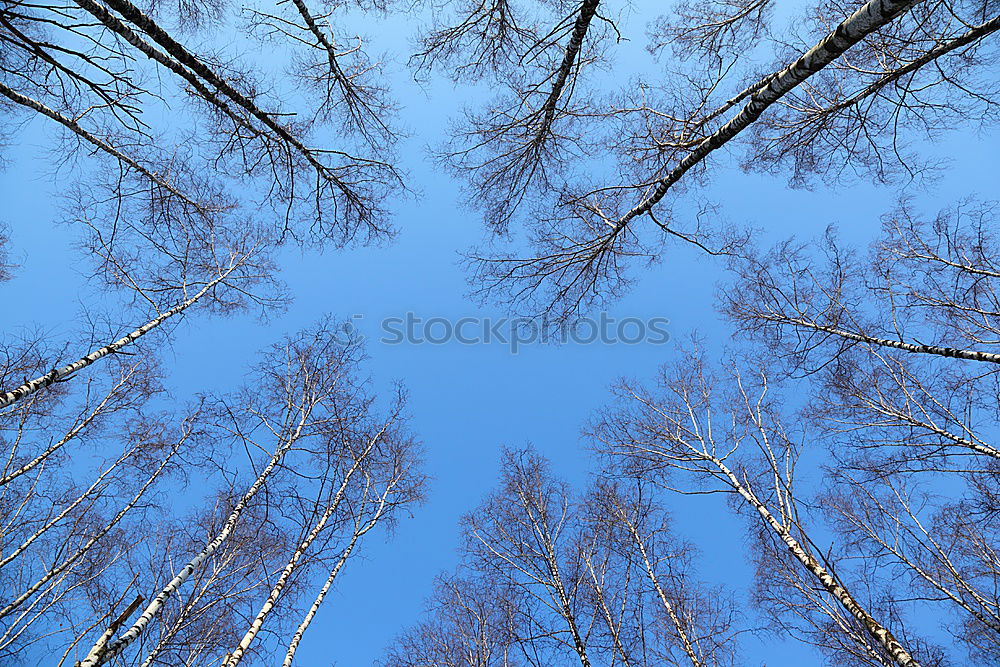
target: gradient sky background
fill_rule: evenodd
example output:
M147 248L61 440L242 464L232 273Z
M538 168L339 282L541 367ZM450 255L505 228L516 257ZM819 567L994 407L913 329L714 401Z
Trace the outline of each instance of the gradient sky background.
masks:
M434 169L422 148L443 138L448 118L463 104L474 103L478 94L436 79L421 89L402 71L392 84L412 134L400 153L418 197L396 206L397 240L392 246L316 254L286 251L282 276L295 300L288 310L263 323L248 315L217 319L201 313L184 318L163 358L171 391L180 401L198 392L233 389L261 348L330 314L343 319L360 313L359 330L370 337L368 367L378 388L400 378L411 392L412 427L425 443L427 470L433 478L427 503L410 519L403 519L390 542L377 535L367 544L365 560L352 561L303 641L299 665L369 665L396 635L418 619L436 574L455 566L459 516L475 506L496 482L499 447L532 444L551 461L555 472L582 487L593 464L578 431L593 411L608 400L607 386L621 376L650 379L659 364L671 359L679 341L695 330L721 351L730 332L714 311L716 283L724 278L721 264L687 246L673 246L657 265L637 271L637 287L606 311L613 317L669 317L672 341L666 344L531 346L513 355L505 345L380 345L378 321L412 312L423 317L504 316L503 311L470 303L458 253L483 238L478 215L460 205L459 184ZM21 129L6 153L11 161L0 179L0 219L11 225L13 258L20 265L13 280L0 286L0 330L5 334L41 329L53 340L67 340L82 305L101 310L83 276L85 265L74 249L75 230L59 223L60 181L49 168L53 128L36 120ZM733 166L717 165L711 189L730 221L762 227L761 245L793 235L811 239L831 224L839 224L842 239L865 244L875 236L879 216L893 208L897 191L861 184L837 190L789 191L785 179L743 174ZM702 547L701 575L712 583L737 583L737 594L745 594L751 572L743 557L745 524L731 515L721 497L678 498L672 508L677 532ZM918 198L930 212L971 194L995 197L1000 141L962 130L931 147L954 161L932 188L919 191ZM796 644L745 636L745 664L777 667L819 663L817 654ZM378 41L397 54L413 26L395 19L378 25ZM641 38L622 57L641 57ZM634 34L642 32L642 20L632 19Z

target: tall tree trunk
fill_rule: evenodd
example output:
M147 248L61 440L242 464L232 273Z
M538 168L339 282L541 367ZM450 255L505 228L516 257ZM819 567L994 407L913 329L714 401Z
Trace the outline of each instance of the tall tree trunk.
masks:
M116 352L129 345L156 328L170 318L183 312L198 301L229 276L238 264L234 264L207 283L194 295L176 305L120 339L108 344L69 364L52 370L48 373L31 380L12 390L0 394L0 408L4 408L57 382L67 380L74 374L108 355Z
M758 119L765 110L790 91L826 66L863 39L918 4L921 0L871 0L842 22L837 28L786 68L767 78L767 84L753 93L741 111L718 130L707 137L673 169L660 179L651 195L616 221L611 233L614 237L634 218L649 212L684 175L687 171L704 160L708 155L734 138Z
M237 524L240 516L248 504L261 489L268 478L277 467L282 458L298 439L308 417L308 411L304 411L295 429L277 448L266 466L230 513L222 529L208 542L204 548L189 561L162 589L152 600L132 626L116 640L106 647L95 645L80 663L79 667L98 667L119 654L140 635L152 619L158 615L169 597L223 544Z
M877 621L822 564L796 540L789 529L772 514L765 504L758 499L720 459L713 457L706 457L721 471L733 489L750 505L755 509L767 527L777 535L796 559L811 573L816 580L844 609L861 623L869 634L892 658L901 667L920 667L920 665L889 630Z
M223 667L237 667L248 649L259 632L301 559L313 542L319 535L341 503L345 492L352 478L364 459L371 451L377 440L373 438L359 458L358 456L345 475L339 488L323 513L293 553L244 636L225 662Z

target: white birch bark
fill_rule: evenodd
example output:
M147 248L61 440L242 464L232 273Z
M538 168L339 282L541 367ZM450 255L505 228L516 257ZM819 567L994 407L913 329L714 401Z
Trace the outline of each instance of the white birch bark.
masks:
M540 109L541 121L535 135L534 142L539 145L544 142L550 131L555 118L557 104L563 95L568 80L574 66L581 52L582 46L592 20L596 14L600 0L583 0L561 63L555 75L552 87L546 100Z
M722 474L733 490L741 496L757 513L767 528L776 534L786 546L792 555L810 572L814 578L843 608L863 625L869 634L892 658L901 667L920 667L920 665L891 632L877 621L821 563L804 548L795 538L787 526L776 518L764 503L758 499L720 459L712 455L704 454L706 460L712 463Z
M170 318L183 312L198 301L229 276L235 269L238 264L234 263L217 277L210 281L194 295L183 301L121 338L93 351L89 354L69 364L52 370L46 374L29 381L14 389L0 394L0 408L4 408L57 382L67 380L76 373L108 355L112 354L129 345L156 328Z
M286 584L298 565L302 557L322 531L331 517L340 505L351 479L376 444L377 439L371 439L360 457L356 457L352 465L346 473L339 488L318 521L313 526L305 538L295 550L275 583L244 636L225 662L223 667L237 667L273 609Z
M560 615L566 624L573 642L573 647L581 663L581 667L591 667L589 657L575 618L559 567L558 558L549 532L543 518L537 517L530 504L523 493L519 493L519 498L526 515L530 521L544 550L543 555L550 579L546 585L555 593Z
M344 549L306 614L294 633L290 642L281 667L291 667L298 647L305 633L319 609L339 573L355 547L359 539L374 527L386 509L389 489L382 496L377 510L363 526L356 523L355 529L348 544Z
M151 601L133 625L117 639L106 647L95 645L80 663L78 667L98 667L119 654L129 645L138 638L152 620L159 614L168 598L175 593L204 562L209 559L228 537L237 524L240 516L248 504L261 489L268 478L277 467L283 457L300 436L309 412L308 408L303 412L295 429L276 449L270 460L231 512L222 528L161 590Z
M101 539L139 502L180 448L182 441L173 446L168 454L149 478L142 485L129 502L118 511L115 516L80 548L57 565L53 567L35 583L0 610L0 619L12 613L50 581L65 572L84 555Z
M697 147L656 183L656 187L649 196L613 223L612 236L616 236L632 219L649 212L666 194L671 187L684 176L687 171L704 160L708 155L734 138L759 118L761 114L779 99L869 35L910 9L923 0L871 0L837 26L837 28L786 68L768 77L766 85L752 93L743 109L723 126L700 142Z
M631 663L627 652L621 641L621 635L622 621L620 616L617 623L608 605L605 593L604 574L603 567L600 576L594 566L592 559L588 553L584 558L591 581L592 586L597 598L596 604L612 638L613 648L612 658L619 658L623 667L630 667ZM625 610L625 602L628 586L626 582L622 598L622 614Z
M319 609L337 576L349 557L362 533L354 532L351 540L342 553L298 627L293 635L281 667L291 667L298 647L305 633Z
M654 588L680 640L682 649L693 667L704 667L685 627L665 592L656 574L646 548L645 542L633 522L628 519L624 511L620 510L620 517L631 537L642 558L647 576Z
M867 344L895 349L918 354L928 354L952 358L1000 364L1000 354L940 346L907 343L895 340L876 337L824 325L808 320L800 318L788 318L788 322L793 325L818 331L850 340Z

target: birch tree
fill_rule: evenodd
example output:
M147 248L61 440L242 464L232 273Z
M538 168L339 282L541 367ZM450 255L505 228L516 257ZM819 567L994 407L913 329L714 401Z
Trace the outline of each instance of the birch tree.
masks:
M32 394L4 413L2 436L8 451L0 491L4 519L0 529L0 575L5 593L0 603L0 656L61 655L61 664L239 664L275 652L290 664L321 604L335 596L335 579L369 542L421 499L424 478L420 468L420 447L406 427L405 396L398 388L385 409L358 372L362 354L356 342L343 344L332 324L324 323L273 347L260 361L244 388L229 396L200 396L184 418L150 409L163 397L155 367L143 356L136 361L115 355L85 382L86 398L61 390ZM186 498L184 510L160 499L180 493Z
M10 279L12 267L10 263L8 246L9 244L9 230L4 226L0 226L0 282Z
M814 394L809 401L810 422L825 438L834 460L824 506L853 557L866 564L870 585L884 587L887 596L918 598L925 605L939 605L955 647L966 651L969 659L990 661L995 654L992 584L995 579L993 521L995 515L997 375L993 358L996 247L992 232L993 204L968 201L948 208L930 220L917 215L907 201L883 218L882 235L867 252L844 247L831 231L820 254L792 242L734 262L738 275L724 301L726 311L754 344L765 344L774 352L774 372L794 376Z
M971 660L987 663L996 658L998 642L997 603L993 585L997 577L995 513L991 501L969 497L954 499L935 492L933 487L893 476L861 483L859 475L845 472L848 479L825 498L838 526L856 556L872 564L871 572L880 572L890 586L895 578L912 593L919 591L924 599L940 601L948 609L950 621L944 626L957 645L965 647Z
M618 405L599 416L591 430L609 457L624 474L645 476L666 488L686 492L728 494L759 535L760 580L777 615L776 631L793 633L800 627L808 639L838 661L846 653L865 664L882 665L938 664L937 653L908 637L913 634L895 614L878 614L874 600L861 597L867 593L867 581L816 546L816 531L803 512L803 500L796 495L796 466L803 450L781 423L765 375L747 377L735 370L728 377L710 374L697 355L662 374L657 395L627 384L620 387Z
M242 178L252 180L250 201L271 211L278 231L300 239L343 243L359 232L379 235L387 229L379 213L384 195L400 185L395 168L386 160L386 142L393 138L377 74L358 43L348 50L335 45L341 33L329 32L327 17L303 3L276 10L252 8L247 33L260 45L280 46L294 63L279 89L271 93L252 60L192 47L197 38L240 18L225 3L158 3L150 9L123 2L80 1L67 6L49 3L8 5L3 11L4 58L0 68L6 113L19 117L41 116L61 137L69 155L95 153L98 168L106 165L150 194L209 222L241 201L230 186ZM152 112L168 109L175 101L185 110L191 131L152 118ZM323 92L296 109L280 102L296 86ZM334 147L326 127L345 118L353 125Z
M419 665L485 667L492 665L657 664L697 666L734 664L736 623L724 596L698 585L691 572L692 549L670 534L664 513L640 495L608 483L597 484L590 493L577 495L550 473L547 461L531 450L505 451L500 488L464 520L462 560L457 573L439 579L428 609L429 618L400 636L382 663L388 666Z
M844 247L828 235L824 255L818 256L793 243L782 244L770 252L734 262L739 276L726 294L725 311L753 342L764 343L779 356L782 372L813 377L825 389L815 400L815 412L830 430L856 433L854 452L863 447L871 459L892 470L938 468L944 464L983 470L993 465L998 454L988 425L996 410L996 366L993 360L995 296L993 270L996 254L989 224L993 214L991 206L970 204L943 211L932 223L921 221L905 206L884 218L883 235L868 256Z
M731 592L699 584L696 578L697 547L675 536L669 515L654 499L642 479L619 482L600 480L581 501L584 511L584 567L593 604L601 619L600 630L606 649L624 665L660 664L697 667L717 666L735 664L739 653L739 633L745 629L738 618Z
M515 640L515 596L500 586L490 586L471 575L467 576L442 576L436 581L427 611L428 618L406 631L391 645L383 662L386 666L407 667L431 666L436 667L474 667L513 666L532 664L527 660L522 661Z
M247 387L233 397L218 400L206 408L201 435L206 449L215 441L228 439L236 451L255 452L250 462L228 473L235 476L201 539L188 554L171 554L168 569L158 581L142 577L136 587L155 583L156 588L143 592L144 604L127 623L107 626L80 647L79 664L90 667L127 659L154 664L178 653L238 665L260 643L262 628L273 627L275 637L292 631L281 623L291 617L303 589L322 574L326 591L352 552L356 556L358 541L378 524L391 525L393 515L419 500L423 478L419 468L419 448L402 423L403 404L399 398L385 417L379 417L365 383L355 377L360 352L355 344L339 344L329 327L322 325L275 346L258 366ZM254 564L254 575L236 595L230 594L217 606L234 609L231 622L204 607L218 599L227 580L246 581L239 563ZM222 624L200 644L187 628L210 619ZM189 597L212 584L211 595L203 600ZM248 548L251 554L237 555L230 550ZM239 619L250 619L249 626L241 630ZM238 568L231 575L223 567Z
M151 498L178 469L178 453L187 445L193 431L187 419L176 424L156 419L145 411L144 401L135 397L135 378L127 377L111 388L111 397L98 395L96 409L84 408L82 420L74 422L67 436L50 435L59 445L73 447L73 457L49 445L37 466L23 465L7 476L1 492L4 509L2 574L5 592L0 616L3 629L0 648L6 655L19 655L37 642L46 642L72 631L76 623L61 627L52 620L63 617L86 623L79 610L86 607L89 593L100 589L103 578L116 576L116 564L147 533L139 527L157 518L150 508ZM118 429L123 446L109 455L100 451L109 443L107 428ZM28 429L17 436L30 440L39 436ZM113 395L117 390L127 394L127 401Z
M828 2L803 10L789 23L776 20L770 1L682 3L652 24L650 50L665 64L666 72L641 70L625 87L613 58L618 37L615 5L568 5L577 12L575 24L558 14L539 25L551 11L546 2L534 10L530 4L454 5L455 21L428 31L418 57L457 77L485 78L512 92L462 120L440 158L467 179L470 200L481 207L489 224L505 232L514 216L524 234L499 237L468 253L477 295L502 301L528 313L567 316L620 294L629 284L635 258L655 259L664 253L666 241L688 242L712 254L732 254L745 242L748 230L723 224L717 213L727 202L701 193L700 184L721 168L722 155L735 155L745 169L789 175L793 187L824 180L832 185L860 178L896 185L933 171L933 161L918 149L920 141L964 128L968 117L990 124L996 120L996 82L988 68L1000 22L989 2ZM525 63L543 72L525 78ZM559 88L570 63L569 87ZM613 78L600 74L603 65L612 66ZM562 50L552 40L565 35ZM543 112L554 99L555 114Z
M0 11L0 38L5 46L0 66L1 112L12 128L38 118L56 155L51 167L63 184L57 195L65 201L64 216L73 226L93 284L124 291L124 301L135 310L123 314L106 338L14 384L3 378L0 409L56 382L65 381L102 357L115 353L154 331L162 334L195 305L225 312L250 307L269 312L285 300L274 286L273 247L286 241L339 246L363 236L367 241L386 237L390 227L380 212L389 193L402 185L391 160L391 103L360 43L346 50L334 44L340 37L324 17L300 2L293 16L270 14L270 30L247 17L243 31L290 65L279 89L269 85L253 60L189 46L238 19L224 2L157 4L151 8L86 1L68 4L7 3ZM325 89L325 93L290 110L279 103L289 90ZM344 150L318 145L329 140L332 126ZM90 319L108 318L95 310L98 298L87 304ZM350 131L340 132L341 118L353 119Z

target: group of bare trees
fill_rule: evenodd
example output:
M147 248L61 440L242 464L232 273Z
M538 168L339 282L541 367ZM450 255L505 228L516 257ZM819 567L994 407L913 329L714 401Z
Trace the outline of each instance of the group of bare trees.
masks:
M500 487L463 520L463 563L458 572L438 580L432 602L432 619L405 633L390 653L387 664L406 666L441 665L493 665L614 664L727 665L736 663L732 643L738 613L724 592L701 586L691 579L693 548L672 535L667 517L646 495L643 483L599 483L579 498L550 472L547 462L532 450L505 451Z
M13 0L0 5L0 108L7 128L29 124L52 138L66 218L80 247L81 266L96 289L82 316L63 314L75 340L65 343L7 330L0 356L0 662L78 665L228 665L255 662L292 664L299 645L338 576L369 540L423 498L420 447L408 430L402 389L378 399L360 367L364 353L329 321L279 342L261 358L239 391L178 397L165 392L156 352L178 323L195 311L272 313L288 299L276 277L275 250L287 241L313 247L379 240L391 232L384 213L389 196L403 185L392 161L393 107L360 41L338 26L326 9L301 2L238 9L216 2L132 4L129 0L38 3ZM209 38L236 19L257 48L222 49ZM8 279L20 254L0 235L0 279ZM262 58L233 57L236 51L256 53Z
M4 414L6 456L0 498L4 512L2 573L4 593L0 649L6 660L58 650L58 664L239 664L245 657L276 654L279 643L287 665L335 579L375 526L390 526L400 512L422 499L421 449L406 429L403 394L398 393L381 409L358 372L359 349L340 343L329 326L323 325L278 343L262 358L242 389L229 396L204 395L179 413L158 408L158 370L147 360L122 363L117 355L85 381L81 392L45 391L19 399Z
M663 368L652 388L627 380L616 387L614 401L585 429L600 466L591 491L576 499L531 452L508 453L502 465L500 489L465 519L461 566L438 584L426 621L400 637L386 665L635 664L711 665L739 663L742 631L782 635L817 646L832 665L990 665L1000 660L1000 575L997 432L1000 250L992 207L965 203L923 221L906 204L884 217L881 237L866 254L841 247L832 232L812 245L787 242L760 254L746 249L730 263L733 279L722 292L722 309L739 331L739 344L725 356L694 344ZM748 551L756 570L750 595L765 624L696 582L690 568L694 547L665 531L663 513L675 494L729 498L729 506L746 523ZM730 596L742 587L733 579Z
M628 285L635 258L657 258L668 240L684 240L713 253L731 252L746 236L697 213L726 206L703 191L708 174L734 158L747 170L787 174L792 185L862 179L888 183L932 173L938 158L921 150L920 143L957 127L996 119L996 82L989 65L997 54L990 38L1000 27L995 4L987 1L822 2L780 9L797 13L791 22L775 19L778 4L767 0L719 0L677 3L651 26L650 50L664 66L633 75L616 73L618 48L637 37L618 27L631 11L620 2L459 2L424 37L419 62L455 77L490 81L498 96L467 113L437 157L466 181L470 202L480 207L501 238L468 254L477 292L531 313L568 316L613 297Z
M659 257L669 236L726 259L719 309L736 331L731 350L706 349L696 341L663 368L653 388L625 380L586 431L600 467L590 491L577 497L531 452L507 454L498 491L464 520L461 565L438 583L425 620L402 635L384 660L386 665L738 664L743 632L772 633L814 645L832 665L991 665L1000 660L997 443L1000 249L995 204L969 199L927 214L904 195L894 210L855 223L881 227L881 236L868 251L841 245L835 233L761 249L747 229L729 229L700 214L726 206L698 190L736 149L742 168L787 175L793 186L867 179L890 186L911 184L943 167L925 140L990 126L1000 108L995 74L997 5L990 2L825 2L800 11L797 31L777 31L776 6L766 0L684 2L652 26L650 51L672 57L667 74L609 93L599 71L620 41L618 7L588 1L544 4L533 11L513 2L469 3L426 36L420 62L500 84L498 97L467 116L439 157L469 181L468 193L501 235L469 258L479 292L557 321L614 296L626 286L632 257ZM744 522L755 575L745 599L733 602L699 584L689 566L694 548L665 532L663 514L675 494L726 498ZM751 598L758 614L733 614ZM639 229L647 217L662 239ZM596 165L595 154L614 162L613 170Z
M627 381L587 430L602 469L583 493L558 480L532 449L506 452L499 488L464 519L461 565L437 583L426 619L401 635L384 660L388 665L738 665L742 633L763 631L741 608L739 585L718 589L699 581L697 547L677 534L666 511L673 493L724 496L746 523L756 575L751 594L770 630L817 646L832 664L907 667L1000 661L1000 501L995 423L1000 413L1000 253L994 205L969 199L928 215L904 197L882 220L882 237L867 253L840 244L832 231L819 242L756 248L751 231L719 224L707 213L726 207L701 188L727 162L788 177L792 185L870 180L891 186L916 182L941 167L925 140L997 118L997 4L991 0L828 0L790 9L767 0L681 1L651 24L652 69L630 79L616 74L617 56L629 41L630 8L607 0L458 0L433 4L410 61L418 74L484 84L496 95L460 118L436 158L462 179L489 226L489 242L468 255L476 291L557 322L622 292L635 259L660 257L671 238L726 259L720 310L739 333L729 354L694 346L663 370L653 390ZM396 161L396 111L380 61L341 23L352 11L372 19L393 8L377 3L260 2L238 8L215 0L137 5L128 0L4 1L0 5L0 107L7 136L26 123L51 135L66 215L97 297L78 318L73 342L4 333L0 364L0 661L102 666L289 664L344 567L365 543L423 499L420 447L408 430L402 389L379 401L359 368L364 353L325 321L266 350L239 390L177 398L166 391L156 349L194 312L272 314L289 299L276 277L281 246L333 247L388 238L390 202L407 189ZM16 271L17 250L0 227L0 282ZM802 467L821 484L797 484ZM231 45L216 38L235 23Z

